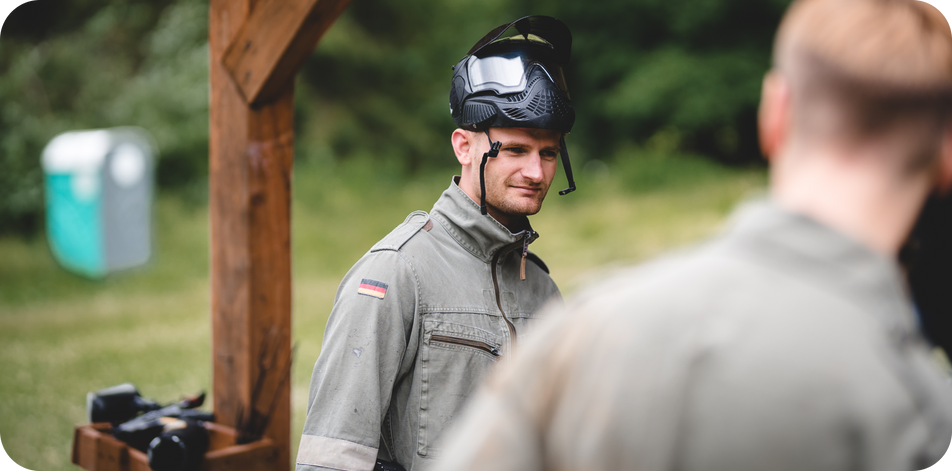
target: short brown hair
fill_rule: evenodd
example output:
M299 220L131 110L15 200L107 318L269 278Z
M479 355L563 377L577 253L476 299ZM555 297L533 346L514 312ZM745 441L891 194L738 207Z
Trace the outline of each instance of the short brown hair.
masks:
M867 139L900 130L910 135L911 153L918 154L909 161L916 168L930 161L942 129L952 115L952 34L944 17L932 6L917 0L797 0L787 12L778 31L774 52L775 67L791 82L795 127L810 135L845 140Z

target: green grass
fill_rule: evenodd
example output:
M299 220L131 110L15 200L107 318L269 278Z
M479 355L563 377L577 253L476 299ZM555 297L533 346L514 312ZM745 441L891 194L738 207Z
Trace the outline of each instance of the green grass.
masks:
M0 404L0 435L5 450L17 463L34 470L73 470L69 461L72 426L85 421L84 401L86 392L130 380L147 396L165 402L211 386L211 371L208 266L208 208L164 194L156 202L156 255L147 267L91 282L57 268L41 236L34 240L0 239ZM764 172L727 170L695 159L638 155L607 167L594 164L576 170L580 191L562 198L552 191L542 212L531 220L541 237L531 248L549 264L553 277L568 295L609 267L635 262L714 233L732 206L743 197L764 188ZM449 183L451 171L408 178L396 167L358 162L342 165L299 165L295 171L293 220L294 340L298 348L292 375L293 453L303 424L311 368L319 353L322 334L339 280L354 261L414 209L427 210ZM553 189L562 189L566 183L560 174Z

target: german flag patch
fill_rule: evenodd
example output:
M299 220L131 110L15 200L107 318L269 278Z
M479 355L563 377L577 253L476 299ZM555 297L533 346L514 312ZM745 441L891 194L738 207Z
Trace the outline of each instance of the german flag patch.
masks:
M370 279L362 279L358 290L358 294L370 296L380 299L384 299L388 288L388 284Z

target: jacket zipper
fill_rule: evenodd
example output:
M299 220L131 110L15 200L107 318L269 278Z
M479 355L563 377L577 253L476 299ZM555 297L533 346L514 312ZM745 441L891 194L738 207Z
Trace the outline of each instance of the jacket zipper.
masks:
M508 253L511 250L501 249L496 251L493 257L491 267L492 278L497 306L502 316L506 323L510 333L510 350L514 349L516 345L517 337L516 331L514 325L507 316L501 304L501 298L497 274L497 267L499 258L504 252ZM521 274L521 279L525 280L524 269L528 245L537 235L534 231L526 230L523 237L523 248Z
M528 247L530 240L531 232L527 232L523 240L523 248L520 267L520 280L525 280L526 278L525 270L528 251Z
M495 254L493 258L491 267L493 284L497 306L502 316L506 323L510 333L510 351L515 348L517 337L516 331L513 323L510 321L502 307L501 302L501 298L496 270L499 258L503 250L498 250Z
M433 341L449 344L465 346L477 349L491 354L494 356L501 356L498 348L484 342L460 338L441 335L431 335L430 339Z

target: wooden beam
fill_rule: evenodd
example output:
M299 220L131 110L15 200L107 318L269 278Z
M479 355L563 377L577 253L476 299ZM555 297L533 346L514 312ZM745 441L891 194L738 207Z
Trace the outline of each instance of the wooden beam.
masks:
M251 108L222 63L226 48L234 40L251 12L267 3L262 1L252 5L251 0L211 0L209 25L211 98L210 109L210 143L211 301L213 368L213 404L217 422L237 428L240 413L247 420L253 412L271 417L264 434L274 442L274 454L267 469L290 470L290 395L291 321L290 221L291 173L293 158L293 74L277 89L272 100Z
M349 0L257 0L250 14L231 39L226 49L222 60L225 68L236 83L246 102L256 105L273 100L293 77L313 50L319 39L349 4Z

